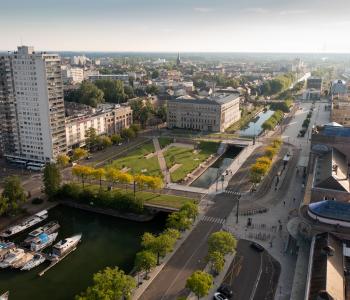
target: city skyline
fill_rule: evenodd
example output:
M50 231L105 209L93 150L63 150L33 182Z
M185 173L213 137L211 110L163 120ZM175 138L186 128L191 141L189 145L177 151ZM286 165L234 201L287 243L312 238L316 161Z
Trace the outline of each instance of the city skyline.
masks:
M38 49L57 51L92 51L121 52L125 51L138 52L285 52L331 52L346 53L350 52L350 41L344 38L344 33L350 26L350 3L344 0L333 1L331 5L325 0L295 1L291 3L273 0L263 1L238 1L234 3L224 0L216 1L214 5L211 1L179 1L167 2L155 0L145 2L139 1L117 1L103 0L98 2L62 1L58 4L51 1L39 0L29 4L23 1L3 3L0 21L2 41L0 50L14 50L18 44L34 45Z

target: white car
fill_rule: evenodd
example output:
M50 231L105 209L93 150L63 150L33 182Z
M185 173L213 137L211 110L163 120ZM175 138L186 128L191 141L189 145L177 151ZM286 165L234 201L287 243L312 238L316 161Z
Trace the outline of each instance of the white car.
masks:
M218 292L214 294L214 300L228 300L228 298L222 294Z

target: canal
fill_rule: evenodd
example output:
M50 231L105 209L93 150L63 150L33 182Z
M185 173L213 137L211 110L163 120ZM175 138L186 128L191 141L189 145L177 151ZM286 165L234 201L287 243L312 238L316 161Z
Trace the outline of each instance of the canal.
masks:
M152 221L140 223L84 211L60 205L50 210L48 221L57 220L61 226L59 230L59 235L56 242L63 238L71 236L77 233L83 233L82 241L76 250L46 273L43 277L38 277L38 273L48 265L46 262L40 266L28 272L9 269L0 270L0 293L9 290L11 300L26 300L30 299L43 300L57 300L74 299L74 296L85 290L92 282L92 277L94 273L108 266L117 266L127 273L133 268L134 258L139 249L142 235L145 231L156 233L161 232L165 225L166 214L158 214ZM24 234L17 239L23 240L26 235Z
M190 185L195 187L204 188L209 188L224 171L226 169L229 167L235 158L241 151L244 148L238 146L228 145L228 148L222 156L211 166L191 184Z
M270 110L260 112L245 128L239 131L239 135L242 137L250 137L259 136L263 130L262 125L269 117L273 115L274 111Z

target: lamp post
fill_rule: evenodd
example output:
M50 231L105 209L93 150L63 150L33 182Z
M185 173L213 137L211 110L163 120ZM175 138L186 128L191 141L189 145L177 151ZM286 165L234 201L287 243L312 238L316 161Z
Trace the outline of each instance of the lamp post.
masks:
M236 224L238 224L238 223L239 219L238 221L239 211L239 204L241 195L239 193L237 201L236 217Z

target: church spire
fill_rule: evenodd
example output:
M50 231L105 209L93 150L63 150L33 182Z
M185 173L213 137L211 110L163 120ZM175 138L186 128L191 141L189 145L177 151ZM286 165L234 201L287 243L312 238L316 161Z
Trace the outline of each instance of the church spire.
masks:
M178 51L178 54L176 64L179 66L181 63L180 54Z

